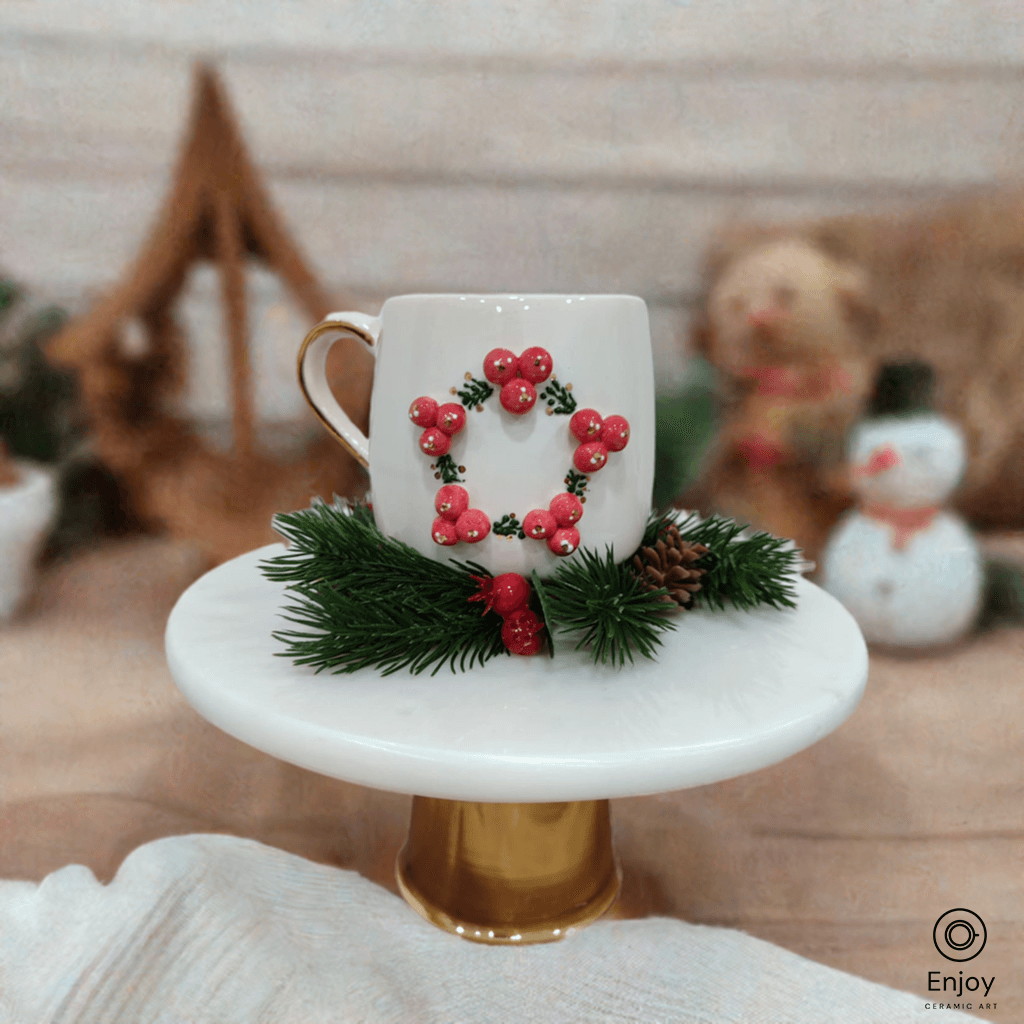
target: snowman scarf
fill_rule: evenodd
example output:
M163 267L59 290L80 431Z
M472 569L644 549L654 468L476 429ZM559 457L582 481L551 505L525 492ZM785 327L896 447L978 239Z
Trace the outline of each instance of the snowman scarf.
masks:
M892 545L895 550L904 550L918 531L928 528L939 511L937 507L933 506L914 508L901 508L880 503L864 502L860 506L861 513L888 526L892 535Z
M916 532L929 527L939 510L937 506L908 507L899 507L878 502L863 501L860 505L861 513L888 526L892 534L892 545L895 550L904 550ZM872 476L892 468L898 461L898 455L891 447L885 446L873 452L865 466L855 470L858 475Z

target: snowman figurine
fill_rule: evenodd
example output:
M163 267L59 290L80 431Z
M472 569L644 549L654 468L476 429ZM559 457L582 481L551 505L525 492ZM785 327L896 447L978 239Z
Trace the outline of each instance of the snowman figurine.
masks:
M901 383L927 395L931 387L931 370L922 364L907 364L884 369L876 390L875 416L854 426L849 444L852 485L860 504L840 521L825 548L822 560L823 586L851 612L869 643L901 648L924 648L955 643L973 626L981 605L983 578L980 550L963 520L940 507L961 480L966 466L966 450L962 432L948 420L928 410L926 403L898 393Z

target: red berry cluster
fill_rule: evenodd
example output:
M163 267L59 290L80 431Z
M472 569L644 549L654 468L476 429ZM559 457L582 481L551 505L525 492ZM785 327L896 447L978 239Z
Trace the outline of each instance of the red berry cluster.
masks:
M415 424L426 428L420 437L419 444L422 451L428 455L438 457L447 454L450 448L452 436L462 430L466 421L466 412L460 403L447 403L439 405L433 398L422 396L414 400L409 410L409 418Z
M603 468L607 461L610 452L622 451L628 444L630 433L629 423L623 416L614 415L603 419L594 409L583 409L576 412L572 417L569 424L571 433L581 442L574 453L573 462L576 469L581 473L588 474L596 472Z
M538 635L543 627L536 614L527 607L530 595L529 582L520 574L508 572L494 577L471 577L479 583L479 592L468 599L472 601L485 601L484 614L493 610L503 617L502 639L507 649L513 654L531 656L539 651L541 642Z
M458 485L452 484L440 487L435 498L435 509L438 514L432 525L431 534L435 543L444 546L451 546L460 541L467 543L477 543L486 537L490 531L491 525L489 518L482 510L469 508L469 497L466 489Z
M523 523L523 530L526 536L538 540L546 541L550 550L556 555L563 556L571 554L580 546L580 534L575 525L583 515L583 507L578 497L568 492L557 494L549 504L548 510L536 509L527 514Z
M509 349L495 348L484 357L483 370L488 382L501 386L500 399L502 406L513 415L523 415L533 409L538 397L535 385L547 380L553 372L553 359L548 351L540 347L530 347L518 356ZM595 409L582 409L572 415L569 426L573 436L580 442L572 456L576 470L586 475L599 471L606 463L610 452L622 451L629 443L630 425L624 417L615 415L603 419ZM583 504L575 494L564 491L551 500L548 509L534 509L526 515L522 529L526 537L545 541L554 554L565 557L578 550L581 537L576 525L583 515ZM438 516L432 524L432 538L439 545L450 546L459 542L478 543L490 533L491 523L483 510L469 508L468 492L460 486L449 484L437 491L435 506ZM420 449L429 456L440 458L448 454L452 437L464 428L467 414L459 403L439 404L428 396L421 396L412 403L408 414L413 423L424 429L419 441Z
M523 415L533 408L537 400L536 385L548 379L552 372L553 362L551 355L542 347L530 347L517 357L511 350L500 348L492 349L484 359L483 371L488 381L501 386L500 399L503 408L515 415Z
M438 514L432 525L431 535L436 544L450 547L458 542L477 543L487 536L491 528L490 520L482 510L469 508L468 491L457 485L447 485L440 488L435 498L435 508ZM430 397L421 396L411 404L408 417L417 425L426 427L419 440L420 449L429 456L440 457L448 453L452 436L462 430L466 421L465 409L458 403L439 404Z

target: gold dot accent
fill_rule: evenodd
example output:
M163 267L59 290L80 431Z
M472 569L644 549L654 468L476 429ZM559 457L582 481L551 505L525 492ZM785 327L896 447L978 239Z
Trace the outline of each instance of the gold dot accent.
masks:
M440 472L437 472L434 475L436 480L441 478L441 476Z
M585 504L587 500L585 496L580 496L579 501L580 499L581 504Z
M457 394L457 390L454 386L449 389L449 394L455 395Z
M553 409L549 407L548 406L545 410L546 414L549 416L553 415Z
M476 406L476 411L479 413L483 411L484 407L481 403Z
M472 380L472 375L471 373L467 371L464 375L464 380L468 381Z

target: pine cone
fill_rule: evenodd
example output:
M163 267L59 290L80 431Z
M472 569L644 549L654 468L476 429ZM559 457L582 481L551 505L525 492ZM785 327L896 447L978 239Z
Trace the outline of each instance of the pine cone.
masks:
M703 545L682 540L677 526L672 525L660 535L654 547L643 547L633 559L633 567L645 590L651 591L664 587L670 592L661 599L667 603L673 603L682 608L692 607L693 595L701 589L700 579L706 570L694 568L694 564L709 551Z

